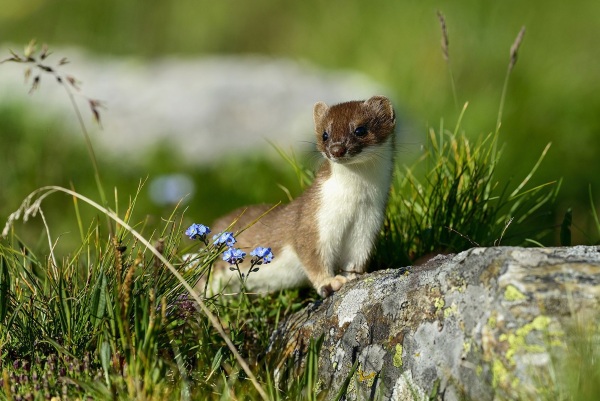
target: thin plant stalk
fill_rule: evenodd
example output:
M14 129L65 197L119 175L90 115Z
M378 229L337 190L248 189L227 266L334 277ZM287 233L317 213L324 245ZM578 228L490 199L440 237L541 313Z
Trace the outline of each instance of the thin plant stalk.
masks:
M447 31L447 27L445 17L438 9L437 14L439 20L442 33L441 43L442 53L445 60L447 64L452 92L455 106L456 109L458 109L458 99L454 76L453 73L450 62L449 43L449 36Z
M44 73L49 74L54 77L59 84L64 88L75 113L81 130L83 134L94 172L94 176L97 188L103 205L108 209L108 201L103 187L98 164L90 136L84 122L82 115L76 102L74 95L69 86L70 85L79 90L77 80L71 76L62 76L56 69L44 63L46 59L50 54L46 45L43 46L38 60L36 53L36 40L31 40L25 49L23 58L11 50L11 58L1 61L0 64L6 62L15 62L28 64L33 66L27 68L25 74L26 82L31 74L31 69L35 68L41 72L34 79L30 92L31 93L39 86L41 74ZM91 107L96 122L100 125L100 115L98 109L102 105L99 101L91 99L87 99ZM107 216L107 222L110 234L113 235L114 231L109 219ZM59 67L69 62L64 58L58 64Z
M512 71L517 61L518 51L523 39L526 29L524 25L519 32L510 50L510 60L507 69L506 75L504 80L503 87L501 95L499 109L497 118L496 129L496 133L498 133L500 128L502 119L508 85L509 79Z

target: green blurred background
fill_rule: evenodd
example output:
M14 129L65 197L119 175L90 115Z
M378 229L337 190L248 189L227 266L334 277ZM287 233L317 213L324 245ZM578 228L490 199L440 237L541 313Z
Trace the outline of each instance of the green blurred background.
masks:
M287 2L268 0L243 1L71 0L4 0L0 10L0 43L26 43L33 37L54 47L77 46L99 54L153 59L168 55L191 57L218 54L259 54L310 62L330 70L357 70L386 85L399 101L412 130L425 141L428 126L438 127L442 118L452 128L464 101L470 104L462 124L467 134L475 139L494 130L511 45L522 25L528 27L509 86L500 140L505 146L499 173L502 180L521 180L530 170L548 142L553 142L550 152L533 180L534 185L563 178L559 199L549 214L557 225L568 208L573 208L575 225L574 243L596 243L599 237L593 226L588 190L590 184L597 207L600 203L600 17L600 2L589 0L573 2L554 0L512 1L344 1L340 0ZM150 152L139 164L101 154L100 167L107 189L116 187L124 205L142 178L178 171L190 174L199 186L190 216L198 222L209 222L216 216L240 204L287 199L275 182L288 187L294 195L300 190L292 169L259 155L237 155L210 167L183 164L166 148ZM46 184L74 185L78 190L98 199L83 139L57 142L62 134L59 122L47 117L37 118L17 104L0 109L0 217L2 221L31 190ZM450 58L457 89L458 105L453 100L447 64L442 57L437 9L445 14L450 38ZM142 193L136 211L154 222L168 215L170 209L151 204ZM418 147L409 147L399 155L407 165L419 156ZM48 209L64 213L64 199L52 200ZM239 186L240 180L253 185Z

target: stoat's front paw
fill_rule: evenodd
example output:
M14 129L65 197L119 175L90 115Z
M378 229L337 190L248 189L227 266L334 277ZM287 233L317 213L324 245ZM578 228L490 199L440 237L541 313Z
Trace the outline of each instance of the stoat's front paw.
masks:
M352 265L348 266L339 273L347 279L347 281L351 281L356 279L364 275L365 273L364 268L357 268L356 266Z
M348 280L346 281L351 281L356 279L356 278L360 276L357 273L353 272L342 272L341 274Z
M321 284L317 289L317 291L321 297L325 298L340 290L341 288L348 280L345 276L337 275L336 276L328 278L321 283Z

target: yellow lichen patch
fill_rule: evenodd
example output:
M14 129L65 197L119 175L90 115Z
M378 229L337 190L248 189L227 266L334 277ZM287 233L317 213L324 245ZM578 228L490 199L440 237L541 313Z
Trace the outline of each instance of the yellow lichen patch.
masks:
M468 355L471 349L471 342L468 340L463 343L463 355Z
M500 359L494 359L492 366L492 384L493 388L497 388L499 384L500 385L505 386L508 384L509 375L508 371Z
M495 329L497 324L497 317L495 313L496 312L493 312L488 319L487 325L488 325L490 329Z
M372 386L374 382L374 380L376 376L376 372L370 372L368 373L363 371L359 368L357 371L358 375L358 382L362 383L365 382L368 386Z
M504 333L499 336L499 341L508 343L509 347L505 355L507 360L514 366L514 355L519 351L524 351L530 353L538 353L546 351L546 348L540 345L530 344L526 344L526 336L534 330L542 331L547 329L551 321L550 317L544 316L538 316L533 321L522 326L513 333Z
M445 293L457 292L462 293L466 290L467 284L466 280L462 277L458 275L454 275L452 278L453 283L452 288L451 288Z
M506 288L504 295L505 300L510 301L518 301L525 300L528 298L514 286L509 284Z
M512 375L508 370L500 359L494 359L492 366L492 386L495 390L499 386L505 389L516 389L520 382L519 378Z
M444 318L447 318L457 313L457 305L454 303L452 303L448 308L444 309Z
M445 301L443 298L439 297L434 299L434 306L436 307L436 311L439 312L445 305Z
M319 394L324 388L324 382L320 377L319 379L315 385L315 389L314 390L315 394Z
M401 344L396 344L395 349L396 351L393 358L393 365L398 368L401 368L403 364L402 356L403 348Z

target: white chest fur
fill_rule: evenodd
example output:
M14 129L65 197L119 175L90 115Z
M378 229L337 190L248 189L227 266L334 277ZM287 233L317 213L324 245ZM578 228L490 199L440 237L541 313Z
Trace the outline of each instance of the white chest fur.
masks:
M393 164L393 150L390 139L378 146L369 148L356 158L363 159L351 164L332 163L330 176L321 186L320 205L317 215L317 223L319 234L319 248L324 266L332 273L339 270L363 272L384 217L387 198L391 180Z

